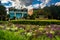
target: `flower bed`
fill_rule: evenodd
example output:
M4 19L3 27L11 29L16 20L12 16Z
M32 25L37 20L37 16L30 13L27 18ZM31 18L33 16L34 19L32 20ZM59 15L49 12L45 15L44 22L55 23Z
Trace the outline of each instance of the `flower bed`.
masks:
M42 26L38 25L28 25L16 24L8 23L10 24L3 24L5 25L1 24L0 27L0 40L60 40L60 25L52 25L54 24Z

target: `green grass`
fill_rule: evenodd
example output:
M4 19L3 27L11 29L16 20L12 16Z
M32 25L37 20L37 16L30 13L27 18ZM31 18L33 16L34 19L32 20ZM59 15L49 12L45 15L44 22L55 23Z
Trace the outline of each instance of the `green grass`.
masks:
M12 32L5 30L0 30L0 40L26 40L25 36L21 35L17 32Z
M42 35L38 37L33 37L32 39L32 36L27 36L27 37L24 35L20 35L19 32L12 32L5 30L0 30L0 40L60 40L59 36L55 36L56 38L57 39L53 38L50 38L45 35Z

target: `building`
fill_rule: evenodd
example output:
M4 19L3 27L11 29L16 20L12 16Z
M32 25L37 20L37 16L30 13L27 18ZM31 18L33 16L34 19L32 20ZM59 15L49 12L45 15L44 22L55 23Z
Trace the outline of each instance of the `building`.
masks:
M19 10L13 10L9 11L10 17L10 19L13 19L15 16L18 20L20 18L27 17L28 11L27 9L23 9Z
M23 9L16 9L12 7L13 8L9 8L9 11L10 19L13 19L15 16L18 20L20 18L24 18L25 17L26 19L27 15L30 15L30 17L33 13L33 9L21 8Z

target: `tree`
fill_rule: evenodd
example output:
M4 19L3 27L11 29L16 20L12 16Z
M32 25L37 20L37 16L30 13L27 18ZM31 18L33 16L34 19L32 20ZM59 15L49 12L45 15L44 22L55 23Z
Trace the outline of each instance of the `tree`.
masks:
M40 16L41 14L45 17L43 18L47 18L48 16L48 19L59 19L60 21L60 6L51 5L50 7L47 6L42 9L34 9L34 12L32 16L29 17L33 19L33 18L36 19L34 18L39 18L39 16L42 17Z
M49 15L47 15L49 19L60 19L60 6L51 5L50 7L45 7L43 10L48 13L45 13Z
M46 16L50 19L52 19L52 15L51 12L50 7L47 7L47 6L43 8L45 16Z
M60 19L60 6L56 6L52 5L51 7L50 5L50 10L53 17L53 19Z
M0 5L0 20L5 20L6 16L7 16L6 9L3 5Z

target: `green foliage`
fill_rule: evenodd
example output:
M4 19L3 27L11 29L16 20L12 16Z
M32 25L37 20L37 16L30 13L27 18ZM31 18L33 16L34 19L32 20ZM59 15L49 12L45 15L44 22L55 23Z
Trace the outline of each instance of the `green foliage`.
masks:
M0 30L0 40L4 40L4 34L3 30Z
M8 24L8 21L0 21L0 24Z
M57 20L53 21L55 20L37 20L39 21L35 20L21 20L19 21L11 21L12 23L17 24L28 24L39 25L45 25L54 24L58 24L59 26L60 22L59 20Z
M2 30L0 30L0 40L26 40L25 36L23 36L17 33L8 31L4 30L6 31Z
M48 15L47 15L49 19L60 19L60 6L56 6L52 5L50 7L46 7L42 9L46 11L44 12L47 12Z
M35 16L35 18L38 16L38 19L39 17L42 13L45 17L46 18L47 17L49 19L60 19L60 6L50 5L52 6L48 7L47 6L42 9L34 9L34 14L33 15L37 15L37 16ZM34 16L33 16L33 17L34 17Z
M55 36L57 40L60 40L59 36Z
M33 36L31 36L31 33L27 33L27 35L26 36L25 35L20 35L20 33L16 32L7 31L7 30L0 30L0 40L60 40L59 36L55 36L55 38L54 37L53 38L49 38L49 37L48 38L46 34L44 34L37 37L33 37ZM27 36L27 37L26 37Z
M2 5L0 5L0 20L4 20L4 22L7 15L6 10L6 8Z
M32 25L32 26L31 25L25 25L25 29L23 28L24 26L22 26L22 27L20 26L20 28L17 29L19 31L14 31L16 27L18 27L18 25L16 26L13 24L12 25L11 24L8 24L8 25L11 25L11 26L7 26L7 24L6 24L6 28L8 28L9 27L10 30L12 28L12 31L2 28L3 30L0 29L0 40L60 40L60 37L58 33L60 33L60 29L59 28L60 28L60 25L59 26L58 25L47 25L43 27L43 26L36 26L36 25ZM35 30L33 30L34 28ZM57 34L55 34L56 32ZM19 24L20 25L20 24ZM2 26L2 25L1 25ZM4 26L5 26L5 25Z
M6 8L2 5L0 5L0 15L6 15Z

